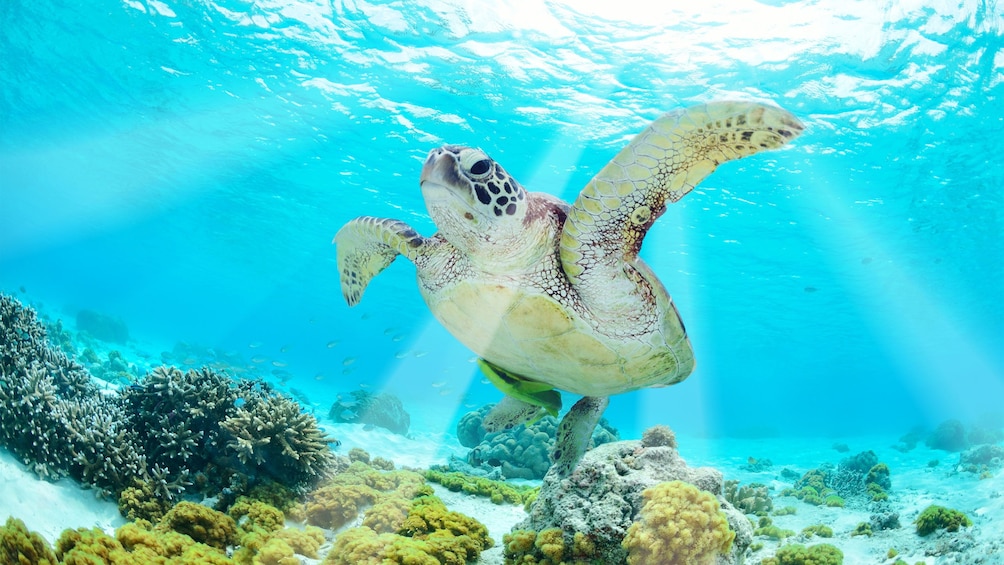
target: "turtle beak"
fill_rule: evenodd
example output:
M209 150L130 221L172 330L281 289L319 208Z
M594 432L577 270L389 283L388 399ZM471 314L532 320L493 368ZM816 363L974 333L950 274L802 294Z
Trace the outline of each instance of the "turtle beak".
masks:
M445 146L431 150L425 161L420 177L420 184L423 185L427 182L431 182L446 187L450 187L462 185L457 169L456 154L450 151L451 146Z

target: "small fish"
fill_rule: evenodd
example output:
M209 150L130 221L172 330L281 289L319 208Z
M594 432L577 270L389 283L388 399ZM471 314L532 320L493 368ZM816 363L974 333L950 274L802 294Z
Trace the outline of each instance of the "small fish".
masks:
M291 347L290 345L285 345L281 347L280 350L281 353L285 353L289 351Z
M356 362L356 358L354 357L347 357L342 361L343 366L349 366Z
M468 363L476 363L478 359L478 357L476 356L471 356L473 357L469 357L467 360Z
M359 383L359 387L364 389L369 388L370 388L370 385L367 383Z
M318 374L313 378L317 381L323 381L325 378L326 377L322 374Z
M276 367L284 367L288 366L288 364L284 362L280 361L272 361L272 365Z
M392 334L396 332L396 329L392 327L390 328L385 329L384 334L384 335L388 335Z
M329 349L333 348L337 346L339 342L336 340L332 340L327 343L326 346Z
M404 336L402 334L399 334L392 336L391 341L394 342L399 342L403 340Z
M439 393L440 396L447 396L453 393L452 389L446 388L448 389L442 389Z
M407 352L403 352L403 351L395 354L395 358L400 359L407 357Z
M480 383L483 384L488 385L492 383L486 378L482 378L481 380L480 378Z
M468 409L472 409L478 406L477 404L471 403L466 403L465 402L464 407Z
M263 343L255 341L257 342L252 342L248 344L248 347L251 348L257 348L261 347L262 344Z
M417 351L413 354L416 358L420 358L426 356L427 354L427 352L423 351Z
M242 407L246 402L247 401L243 398L236 398L234 402L234 406L238 408Z
M817 292L818 289L814 287L810 286L808 286L804 288L804 291L807 293L812 293Z
M266 362L268 360L267 357L261 356L256 356L251 358L251 362L258 364Z
M430 384L434 388L440 388L446 385L448 383L445 381L440 381L436 382Z

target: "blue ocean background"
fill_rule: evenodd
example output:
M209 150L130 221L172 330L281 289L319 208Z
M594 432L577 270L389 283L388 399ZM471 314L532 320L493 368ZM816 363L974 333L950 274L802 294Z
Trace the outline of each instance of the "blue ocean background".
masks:
M428 236L434 231L418 191L418 173L427 151L446 142L480 146L528 187L570 199L637 132L662 112L717 99L749 99L779 104L805 121L806 133L784 150L724 165L684 200L670 207L645 241L642 253L670 290L690 333L699 367L682 385L615 396L606 417L629 438L656 422L701 435L827 436L900 432L954 417L967 422L1001 410L1004 388L1004 8L995 2L874 1L552 2L425 0L413 2L6 0L0 8L0 288L71 324L78 310L87 309L122 319L149 364L159 364L179 341L233 360L236 375L260 375L282 383L324 415L338 394L361 387L395 392L412 414L414 431L448 432L463 413L501 397L478 373L471 354L434 322L418 295L413 267L401 259L372 283L359 307L349 309L340 297L332 236L345 221L362 214L404 219Z

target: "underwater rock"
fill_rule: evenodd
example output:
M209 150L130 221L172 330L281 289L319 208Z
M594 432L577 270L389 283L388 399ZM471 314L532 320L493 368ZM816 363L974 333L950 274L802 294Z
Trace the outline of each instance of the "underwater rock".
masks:
M410 417L399 398L393 394L384 392L376 394L363 390L356 390L349 393L338 395L336 402L332 406L328 416L334 421L340 423L355 423L381 427L398 434L407 435L410 425Z
M90 310L83 309L79 311L76 316L76 321L77 331L86 332L93 337L102 341L124 344L129 340L129 332L125 322L120 319L109 316Z
M925 441L926 445L930 448L953 452L958 452L963 450L969 446L966 431L964 426L959 420L951 419L943 422L932 432L928 435Z
M731 529L736 535L728 555L718 555L716 564L738 564L753 538L753 530L748 518L725 499L722 473L712 468L693 468L688 466L675 449L667 446L645 447L641 441L631 440L603 444L587 452L569 477L562 479L552 472L545 477L540 492L527 518L513 529L539 531L558 527L563 533L565 546L571 547L576 543L575 533L585 533L589 545L595 548L593 559L607 563L623 563L627 557L627 550L621 546L629 528L639 517L644 502L641 491L662 483L679 480L712 494L716 497Z

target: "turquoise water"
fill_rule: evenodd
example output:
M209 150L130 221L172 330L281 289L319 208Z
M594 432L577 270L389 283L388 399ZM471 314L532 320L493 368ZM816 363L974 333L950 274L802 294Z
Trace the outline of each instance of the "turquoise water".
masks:
M655 10L646 2L209 2L12 0L0 6L0 286L71 322L79 308L123 319L138 348L156 357L181 340L246 360L236 368L281 379L325 412L338 393L364 386L401 395L417 429L451 432L456 417L500 395L478 375L469 353L435 323L418 296L412 266L400 260L373 282L360 306L349 310L340 297L332 235L357 214L395 217L433 234L418 188L418 174L427 151L446 142L481 146L528 188L570 199L633 135L663 111L717 99L753 99L781 105L804 120L808 130L788 148L725 165L660 219L641 252L670 290L690 333L699 367L682 385L614 397L607 416L629 438L657 421L691 433L808 435L894 432L999 410L1004 393L1004 163L1004 24L1004 7L985 2L671 2Z

